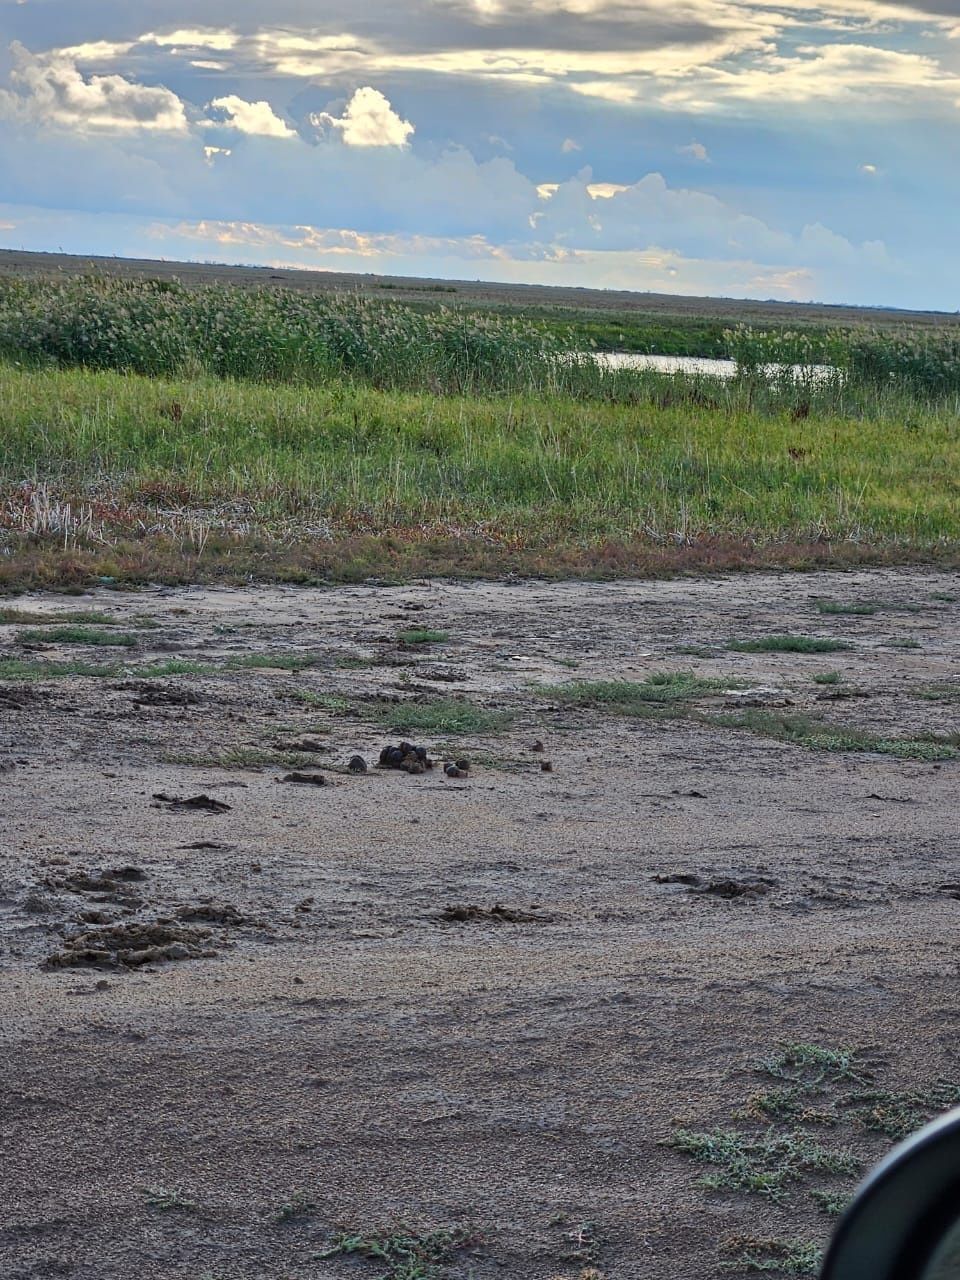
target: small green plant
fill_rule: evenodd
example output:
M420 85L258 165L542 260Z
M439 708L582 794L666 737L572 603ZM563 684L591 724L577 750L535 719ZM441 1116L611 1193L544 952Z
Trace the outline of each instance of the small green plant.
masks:
M846 1210L853 1197L848 1193L835 1190L815 1189L810 1192L812 1198L822 1213L828 1216L839 1216Z
M841 615L872 616L880 610L880 605L873 602L849 603L825 599L815 601L818 612L827 615Z
M842 678L839 672L835 671L814 674L812 678L814 683L821 685L836 686L842 682Z
M436 1280L457 1251L471 1241L468 1233L460 1228L416 1232L400 1225L396 1227L372 1231L346 1230L337 1235L329 1247L317 1256L322 1260L341 1255L357 1255L383 1265L385 1269L380 1272L380 1280Z
M285 1201L281 1205L276 1215L276 1220L281 1223L309 1217L317 1211L317 1206L305 1192L295 1192Z
M24 630L19 633L18 640L22 643L56 643L70 645L135 647L138 639L130 633L98 629L72 624Z
M601 1243L595 1223L587 1221L579 1223L563 1234L567 1248L563 1256L565 1261L581 1264L595 1263L600 1259Z
M177 1211L190 1213L198 1211L196 1203L190 1200L177 1190L164 1188L148 1188L145 1192L146 1205L160 1212L166 1212Z
M823 1250L817 1243L798 1239L787 1239L742 1237L725 1242L724 1253L731 1255L723 1265L723 1269L799 1276L818 1275L823 1259Z
M509 724L512 718L508 712L490 711L464 700L454 699L445 699L427 703L409 702L389 708L384 720L388 727L401 732L429 732L452 735L494 733L504 730Z
M834 1174L857 1175L861 1168L861 1160L849 1150L826 1148L800 1129L780 1134L771 1129L761 1133L722 1129L700 1132L679 1128L671 1136L668 1145L700 1162L713 1166L716 1171L703 1176L701 1185L711 1190L742 1190L780 1201L786 1198L789 1184L813 1172Z
M731 651L746 653L774 652L803 654L836 652L849 649L853 647L846 641L835 639L802 635L772 635L749 640L736 640L728 642L727 649Z
M397 639L400 644L408 646L427 645L445 643L448 639L448 633L444 631L425 628L412 628L398 633Z
M826 1082L847 1081L862 1082L867 1077L857 1065L853 1051L846 1049L831 1049L807 1042L798 1042L786 1046L777 1052L759 1061L756 1065L756 1070L775 1079L786 1081L807 1091L818 1088Z
M892 647L905 650L916 650L922 648L921 642L916 639L911 637L893 640L890 643Z
M960 1104L960 1086L950 1081L937 1081L933 1085L896 1092L878 1088L866 1089L848 1099L853 1106L852 1114L867 1128L879 1132L892 1139L898 1140L907 1136L923 1124L933 1115Z

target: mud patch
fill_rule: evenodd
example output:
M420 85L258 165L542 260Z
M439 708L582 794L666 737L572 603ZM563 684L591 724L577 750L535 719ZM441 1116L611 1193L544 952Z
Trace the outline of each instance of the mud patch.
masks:
M727 900L755 900L768 895L778 882L767 878L760 877L740 880L732 878L718 878L690 888L689 892L697 894L712 896Z
M132 923L123 925L113 925L85 931L67 940L63 949L48 956L41 966L49 969L71 967L135 968L150 963L191 959L216 954L204 944L211 930L184 928L153 923Z
M546 913L516 908L498 904L488 908L470 904L468 905L451 905L444 908L440 914L439 919L446 923L552 923L556 917Z
M156 803L152 807L159 808L164 807L173 812L186 811L203 811L221 814L230 811L232 806L204 794L186 798L171 796L165 793L153 793L153 799Z
M229 926L241 925L247 921L247 917L231 904L215 902L202 902L183 906L176 913L179 920L191 922L205 922Z
M172 685L159 685L153 681L129 681L113 686L116 690L134 694L134 708L142 708L167 706L178 707L200 706L205 704L208 699L192 690Z

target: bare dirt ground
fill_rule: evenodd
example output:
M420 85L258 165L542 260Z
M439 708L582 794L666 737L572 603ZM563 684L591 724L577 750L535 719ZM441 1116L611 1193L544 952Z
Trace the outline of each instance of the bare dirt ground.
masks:
M818 1167L785 1184L782 1195L699 1185L707 1167L668 1144L676 1129L742 1131L745 1101L762 1131L834 1141L837 1125L812 1111L788 1122L757 1104L757 1060L795 1042L860 1050L893 1108L922 1082L958 1079L959 762L801 748L708 719L749 705L814 715L893 738L957 728L957 576L887 571L623 584L438 584L334 589L166 590L20 598L12 606L50 614L97 608L123 620L137 646L87 649L0 629L0 658L112 664L110 675L0 682L0 1026L3 1091L0 1274L12 1280L295 1280L432 1274L329 1249L341 1230L461 1228L469 1238L445 1260L449 1277L645 1277L681 1280L713 1276L740 1238L822 1241L832 1226L807 1191L852 1188L857 1178ZM721 681L685 718L660 720L571 705L536 686L685 670ZM412 707L430 715L438 698L514 719L499 731L395 730L388 721ZM382 747L404 736L442 758L471 757L466 779L373 768ZM851 647L832 653L731 653L726 642L774 633L843 638ZM842 1141L869 1162L892 1138L847 1113ZM250 658L310 656L306 670L228 666ZM397 633L416 626L447 632L445 643L399 645ZM869 615L821 614L815 600L876 605ZM178 658L206 669L146 677L141 668ZM229 809L183 809L172 801L204 795ZM292 762L326 784L281 783ZM344 769L355 752L372 766L366 774Z

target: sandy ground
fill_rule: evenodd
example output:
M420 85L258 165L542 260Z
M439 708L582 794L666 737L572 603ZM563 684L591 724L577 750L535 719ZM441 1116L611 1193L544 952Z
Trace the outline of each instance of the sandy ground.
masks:
M457 1277L702 1277L716 1274L725 1241L738 1235L823 1238L831 1226L802 1203L703 1190L695 1163L664 1144L678 1122L701 1129L724 1123L753 1088L751 1063L791 1040L868 1049L894 1085L958 1075L958 901L943 887L960 881L958 763L810 751L729 727L573 710L535 688L576 679L641 679L656 671L694 670L767 690L757 700L892 734L958 729L955 701L920 696L957 678L958 580L941 575L885 571L608 585L413 584L403 588L169 590L18 599L15 606L48 612L95 608L153 626L131 651L25 648L15 626L0 627L0 656L146 663L178 657L217 664L243 654L319 654L318 665L296 673L270 668L142 679L131 675L0 684L0 1064L3 1078L0 1273L11 1280L299 1280L384 1274L362 1257L317 1258L338 1228L464 1226L474 1237L445 1273ZM378 720L394 703L441 697L514 713L509 731L445 741L432 731L399 735ZM159 927L162 948L148 964L85 966L70 938L114 925ZM400 736L473 762L468 778L342 769L356 751L370 761ZM225 752L264 750L314 732L326 786L280 783L286 766L219 767ZM844 637L853 647L827 655L728 653L726 641L778 632ZM812 675L836 670L866 697L825 701ZM412 625L446 630L447 644L402 649L396 632ZM820 615L816 598L883 605L872 616ZM521 919L447 919L447 908L503 906ZM175 810L155 795L216 798L224 812ZM302 691L345 697L348 708L305 704ZM717 692L700 710L720 710L737 696ZM727 880L749 888L733 898L715 890ZM311 1207L280 1220L295 1196Z

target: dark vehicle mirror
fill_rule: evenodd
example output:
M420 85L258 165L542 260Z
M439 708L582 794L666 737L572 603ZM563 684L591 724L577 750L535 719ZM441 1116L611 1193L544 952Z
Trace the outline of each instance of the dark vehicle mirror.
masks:
M835 1231L823 1264L820 1280L960 1280L960 1107L922 1128L898 1146L870 1173Z

